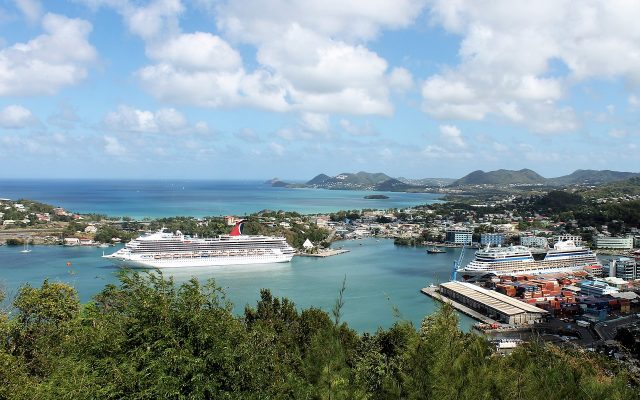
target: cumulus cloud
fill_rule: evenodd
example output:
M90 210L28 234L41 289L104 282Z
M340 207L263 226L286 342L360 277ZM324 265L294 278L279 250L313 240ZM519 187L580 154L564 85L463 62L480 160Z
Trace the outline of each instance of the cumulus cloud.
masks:
M87 76L87 66L96 59L96 51L88 40L88 36L92 29L91 23L80 19L72 19L59 15L49 13L42 18L42 27L45 33L25 43L18 43L0 50L0 96L32 95L51 94L57 92L60 88L78 83Z
M108 5L121 12L131 31L145 40L146 54L152 62L136 73L143 87L158 99L169 102L207 107L251 106L279 112L293 111L326 113L390 115L394 109L388 97L391 90L406 91L414 83L411 74L404 68L389 68L387 61L366 47L366 41L375 38L381 29L396 29L411 25L424 5L424 0L402 0L391 3L381 0L368 1L358 0L347 5L336 1L303 0L285 1L258 0L213 2L201 0L195 3L202 8L213 11L221 34L237 43L248 44L256 48L257 65L250 71L244 65L239 53L223 37L206 32L182 33L178 23L185 6L178 0L154 0L143 5L125 0L84 0L93 6Z
M431 139L429 144L422 149L421 155L426 158L471 158L473 154L469 151L467 143L464 138L460 129L454 125L440 125L437 138Z
M19 105L10 105L0 110L0 127L8 129L19 129L34 125L38 123L37 119L30 110Z
M155 133L184 133L192 131L208 131L208 127L204 123L200 122L192 127L189 123L184 115L175 109L171 108L160 109L156 111L140 110L125 105L121 105L114 111L108 112L104 119L104 124L107 129L118 132Z
M640 13L640 3L621 0L611 2L585 1L578 7L571 1L546 0L526 3L502 0L493 2L431 0L429 10L430 22L462 37L459 53L461 62L457 67L445 70L426 79L423 85L424 110L435 118L481 120L494 115L512 122L524 124L541 133L551 133L571 131L580 125L574 121L573 110L556 106L572 83L594 77L621 77L635 84L640 83L640 61L637 44L640 40L640 30L630 20ZM566 66L566 73L554 73L551 67L554 63ZM558 119L541 124L540 120Z
M468 147L462 136L460 129L455 126L451 125L441 125L439 128L441 137L443 142L447 143L450 147L463 148Z

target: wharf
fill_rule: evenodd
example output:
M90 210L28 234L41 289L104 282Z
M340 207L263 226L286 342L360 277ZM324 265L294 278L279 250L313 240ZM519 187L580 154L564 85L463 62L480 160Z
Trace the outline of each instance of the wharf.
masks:
M439 301L450 304L453 308L459 311L468 316L486 324L492 325L495 324L501 325L499 322L487 317L480 313L475 311L470 308L463 305L451 299L440 294L437 287L428 287L421 289L422 293Z
M330 250L323 251L315 254L305 253L300 253L296 254L299 256L312 257L318 257L323 258L350 252L350 250L346 249L328 249Z

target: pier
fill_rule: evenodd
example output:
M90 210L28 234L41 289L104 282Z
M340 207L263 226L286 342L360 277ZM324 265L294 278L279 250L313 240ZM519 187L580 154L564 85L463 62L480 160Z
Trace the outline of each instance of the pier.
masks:
M327 249L329 250L320 251L322 252L311 254L313 253L300 253L296 254L299 256L310 257L318 257L323 258L350 252L350 250L346 249Z
M434 299L444 303L450 304L453 308L462 313L472 318L489 325L500 324L499 322L488 317L467 307L462 304L455 301L447 297L441 295L437 287L428 287L421 289L422 293Z

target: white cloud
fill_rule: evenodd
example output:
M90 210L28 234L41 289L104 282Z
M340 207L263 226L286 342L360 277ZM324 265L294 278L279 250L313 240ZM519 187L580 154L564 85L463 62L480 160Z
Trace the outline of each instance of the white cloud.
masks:
M96 51L88 41L88 36L92 29L91 23L80 19L72 19L59 15L49 13L45 15L42 21L42 26L45 33L25 43L17 43L12 46L0 50L0 96L53 94L65 86L76 84L87 76L87 66L96 59Z
M325 133L329 131L330 127L330 123L329 116L324 114L308 113L302 113L300 121L303 128L313 132Z
M527 126L542 133L555 133L575 129L579 124L572 120L574 111L568 108L558 108L555 104L566 95L567 89L574 83L594 77L621 77L636 84L640 83L640 58L638 52L640 29L632 20L640 13L640 3L621 0L611 2L583 1L578 8L573 1L562 0L545 0L527 3L502 0L492 2L431 0L429 10L431 22L443 26L446 30L462 37L459 53L461 61L457 67L450 68L428 78L423 85L424 111L437 118L482 120L492 115ZM551 67L556 64L562 65L561 73ZM540 114L540 110L555 110L550 114ZM557 121L539 122L557 117Z
M42 7L39 1L35 0L14 0L19 10L23 13L26 18L30 23L34 23L38 21L42 15Z
M413 78L411 74L407 69L400 67L395 67L391 72L389 79L389 83L391 88L399 92L408 91L414 87L414 83Z
M196 70L202 70L227 71L234 72L239 70L243 64L239 54L226 42L219 37L209 33L199 32L191 34L183 34L171 38L164 42L150 45L147 49L147 55L152 59L160 62L169 64L179 69Z
M150 111L135 109L129 106L121 105L117 110L107 113L104 119L105 126L110 130L120 132L157 133L183 133L190 130L189 123L182 113L172 108L161 109L154 112ZM201 125L199 129L208 128Z
M384 0L354 0L347 2L336 0L228 0L220 4L216 11L217 25L235 39L253 43L276 40L291 24L298 24L327 37L342 37L348 40L369 40L375 38L381 29L396 29L409 26L419 14L424 5L425 0L399 0L391 2Z
M460 129L455 126L451 125L441 125L439 128L442 141L450 147L463 148L468 147L462 136Z
M285 154L285 147L275 142L271 142L270 144L269 142L269 148L272 153L279 157Z
M127 150L125 146L123 146L117 138L112 136L104 136L104 151L109 155L118 156L122 156L127 154Z
M394 111L389 98L390 90L407 91L413 83L412 75L403 68L390 69L386 60L367 48L363 42L375 38L381 29L396 29L411 25L424 6L424 0L401 0L391 3L382 0L358 1L345 4L336 0L323 1L315 0L274 1L260 0L215 2L199 0L195 7L215 12L218 29L236 43L245 43L256 47L258 65L252 70L246 69L238 52L219 36L204 32L181 33L178 18L185 8L179 0L156 0L141 6L127 0L84 0L94 6L106 5L114 8L123 16L131 31L145 40L146 53L153 63L140 69L136 74L145 89L162 101L207 107L251 106L279 112L294 111L325 113L389 115Z
M9 105L0 111L0 127L8 129L21 129L38 123L37 119L28 108L17 105Z

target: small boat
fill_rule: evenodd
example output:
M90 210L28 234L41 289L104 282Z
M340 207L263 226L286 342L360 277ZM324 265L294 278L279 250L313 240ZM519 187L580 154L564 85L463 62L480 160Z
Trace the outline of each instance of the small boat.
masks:
M434 246L428 249L427 248L427 253L430 254L446 253L446 250L440 249Z
M29 253L33 250L29 249L28 241L26 240L25 239L24 246L23 250L21 250L21 253Z

